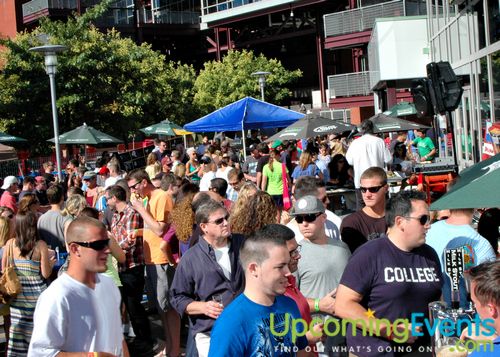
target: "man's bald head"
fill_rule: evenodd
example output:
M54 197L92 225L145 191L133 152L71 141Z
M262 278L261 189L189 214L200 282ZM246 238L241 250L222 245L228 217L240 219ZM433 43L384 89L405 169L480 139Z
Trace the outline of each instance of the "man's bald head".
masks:
M81 216L72 221L69 226L67 231L66 238L67 244L70 244L72 242L83 242L92 241L95 237L89 236L89 228L94 227L106 231L106 228L104 224L98 220L87 216Z

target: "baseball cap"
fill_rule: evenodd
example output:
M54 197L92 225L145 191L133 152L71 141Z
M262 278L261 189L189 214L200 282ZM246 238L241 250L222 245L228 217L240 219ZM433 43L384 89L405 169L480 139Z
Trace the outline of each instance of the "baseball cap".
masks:
M102 166L99 171L98 174L100 175L104 175L109 174L109 170L106 166Z
M258 148L256 144L251 144L249 147L249 151L252 152L255 150L259 149Z
M14 176L6 176L4 180L1 188L5 190L9 188L12 184L19 184L19 183L18 179Z
M324 213L325 209L323 204L321 200L314 196L310 195L301 198L294 203L292 211L290 214L292 216L312 214L319 213Z
M86 171L84 174L83 179L85 180L89 180L96 177L96 173L93 171Z
M274 141L274 142L271 147L272 148L274 149L282 145L282 141L278 140Z

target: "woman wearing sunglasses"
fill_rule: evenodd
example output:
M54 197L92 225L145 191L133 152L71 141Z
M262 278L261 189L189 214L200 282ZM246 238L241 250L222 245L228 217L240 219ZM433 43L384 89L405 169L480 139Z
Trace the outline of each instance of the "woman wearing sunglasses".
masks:
M27 354L32 332L34 310L39 296L46 288L44 280L50 277L55 260L53 256L49 257L47 244L43 241L39 239L37 231L37 215L33 212L29 211L25 214L18 214L16 217L16 237L9 240L4 248L4 253L2 259L2 268L11 263L14 267L17 275L21 284L21 291L11 302L10 308L11 316L10 337L7 352L7 356L19 356Z

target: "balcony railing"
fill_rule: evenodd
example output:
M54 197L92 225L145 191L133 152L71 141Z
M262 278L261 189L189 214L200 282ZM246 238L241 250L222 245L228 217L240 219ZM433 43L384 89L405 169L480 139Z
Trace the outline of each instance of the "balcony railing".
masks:
M44 10L57 9L61 10L65 9L70 10L77 10L77 0L33 0L22 5L23 14L23 18L32 16L33 15Z
M342 35L352 33L361 32L367 30L372 29L376 18L388 17L405 16L405 1L401 0L397 0L350 10L324 15L324 25L325 37Z
M257 2L265 0L202 0L202 11L203 15L207 15L213 13L230 9L248 4Z
M199 22L200 13L191 11L171 11L167 9L159 9L153 10L152 9L141 9L139 18L140 24L198 24ZM95 21L96 25L102 27L122 26L121 27L133 26L134 22L134 13L133 8L112 8L103 15L103 16Z
M372 92L370 86L370 74L369 70L364 72L359 72L343 74L328 76L328 88L329 98L370 95Z
M198 24L200 21L200 12L188 11L171 11L167 9L158 9L153 12L154 23L169 24Z

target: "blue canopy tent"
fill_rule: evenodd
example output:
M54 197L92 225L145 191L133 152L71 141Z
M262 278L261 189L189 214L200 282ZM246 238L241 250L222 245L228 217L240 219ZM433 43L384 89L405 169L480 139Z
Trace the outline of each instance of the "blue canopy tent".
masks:
M243 145L245 148L245 130L267 128L286 127L305 116L305 114L297 112L249 97L244 98L215 111L203 117L185 125L184 128L189 131L194 132L234 131L242 131L243 137Z

